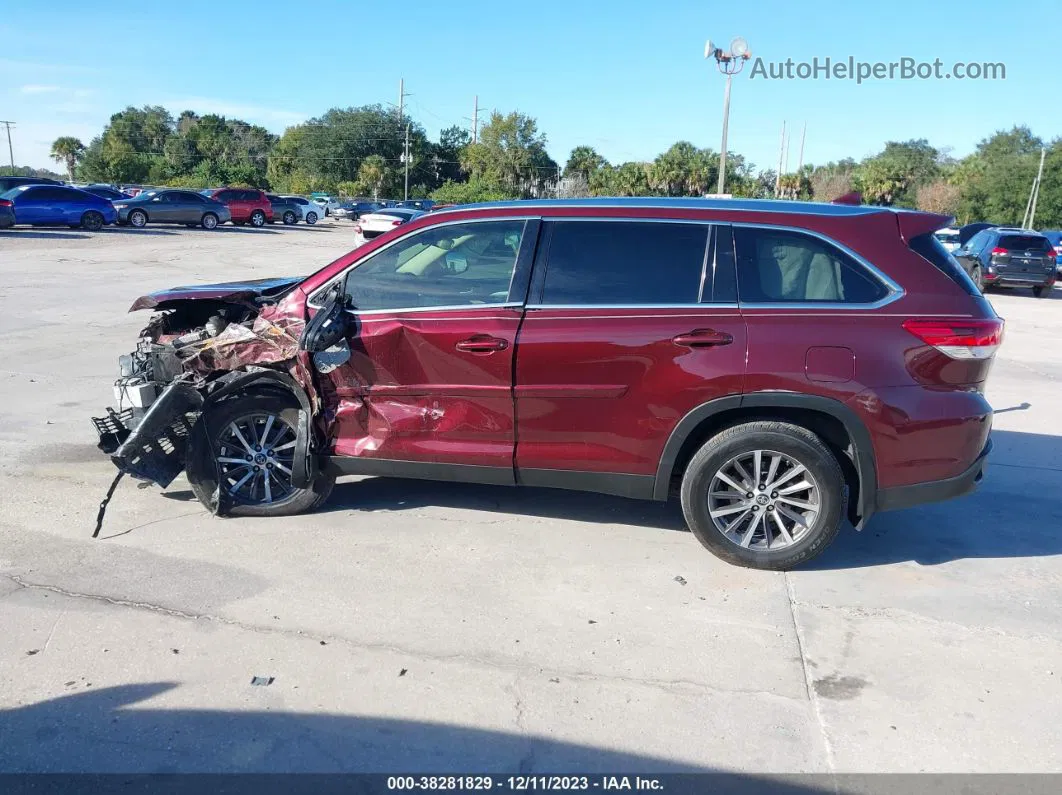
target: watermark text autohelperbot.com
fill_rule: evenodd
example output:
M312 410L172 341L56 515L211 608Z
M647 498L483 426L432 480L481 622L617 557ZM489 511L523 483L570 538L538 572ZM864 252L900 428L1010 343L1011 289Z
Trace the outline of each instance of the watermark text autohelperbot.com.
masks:
M845 59L822 58L816 57L808 61L796 61L791 58L784 61L766 61L759 57L754 60L749 75L750 79L787 80L851 80L859 84L866 81L887 80L1006 80L1006 65L1001 62L958 62L948 65L938 58L931 61L920 61L911 57L903 57L895 61L881 62L860 61L851 56Z

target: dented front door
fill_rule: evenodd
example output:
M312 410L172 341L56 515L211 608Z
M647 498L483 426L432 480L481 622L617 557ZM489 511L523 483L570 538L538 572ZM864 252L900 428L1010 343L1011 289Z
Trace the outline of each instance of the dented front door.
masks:
M512 472L514 445L513 361L516 337L523 311L523 297L514 295L513 277L518 260L531 257L524 219L440 225L411 234L359 263L347 277L345 291L353 306L345 350L333 351L339 364L324 376L325 405L334 418L331 443L334 456L495 467Z

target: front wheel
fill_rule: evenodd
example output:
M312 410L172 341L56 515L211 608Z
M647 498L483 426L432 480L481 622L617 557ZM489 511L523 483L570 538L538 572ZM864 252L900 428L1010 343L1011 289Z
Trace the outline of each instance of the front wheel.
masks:
M317 223L318 217L317 213L310 211L306 216L305 220L308 225L313 225Z
M682 479L681 498L683 513L692 532L702 544L720 558L738 565L767 570L788 570L815 557L829 545L840 530L846 499L845 482L836 458L819 437L801 426L775 421L757 421L734 426L709 439L691 460Z
M276 395L252 394L225 400L201 418L206 427L211 450L200 450L204 434L193 434L194 441L189 450L189 459L202 462L204 466L188 466L188 477L194 493L205 506L212 509L216 491L224 490L231 514L239 516L284 516L302 513L315 509L325 502L334 487L335 477L321 472L309 488L296 488L291 481L299 413L292 401Z
M134 210L129 215L129 224L135 228L142 228L146 226L148 219L146 213L141 210Z
M984 281L982 268L979 266L975 266L971 273L971 277L975 285L979 292L984 293Z
M207 230L213 230L218 226L219 220L217 216L213 213L205 213L201 220L202 227Z
M266 223L266 216L262 210L256 210L251 213L250 220L251 225L257 228L262 228Z

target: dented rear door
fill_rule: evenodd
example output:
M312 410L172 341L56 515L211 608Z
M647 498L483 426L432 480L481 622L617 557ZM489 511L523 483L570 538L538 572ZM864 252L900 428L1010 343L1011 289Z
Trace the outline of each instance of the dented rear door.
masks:
M353 304L347 339L349 358L323 377L326 409L333 413L331 455L405 462L454 464L496 468L505 481L511 479L515 444L513 389L513 362L538 222L522 219L497 220L443 224L414 232L360 262L347 275L345 289Z

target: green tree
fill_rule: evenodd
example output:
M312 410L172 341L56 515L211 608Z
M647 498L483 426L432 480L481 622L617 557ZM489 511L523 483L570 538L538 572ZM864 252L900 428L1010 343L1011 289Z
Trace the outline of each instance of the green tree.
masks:
M483 177L473 176L468 181L460 182L450 180L432 193L431 198L437 202L451 204L465 204L492 201L498 201L519 198L512 193L507 191L504 187L490 181Z
M591 175L600 169L609 165L606 159L589 146L577 146L571 152L563 172L565 177L581 176L589 182Z
M361 162L358 169L357 178L354 182L358 193L371 194L374 200L379 199L381 191L391 176L391 171L385 159L379 155L370 155Z
M69 180L73 181L76 167L86 148L78 138L70 136L63 136L56 139L52 144L50 154L51 158L66 165Z
M478 143L467 145L462 151L460 158L463 170L486 183L500 186L508 193L518 196L531 196L541 192L546 184L557 177L558 166L546 152L546 136L538 132L536 120L517 111L504 115L494 110L489 121L481 130Z
M875 204L914 207L918 188L938 178L940 171L938 161L939 152L923 138L904 142L887 142L885 148L881 153L865 160L855 172L854 185L862 192L869 203Z

